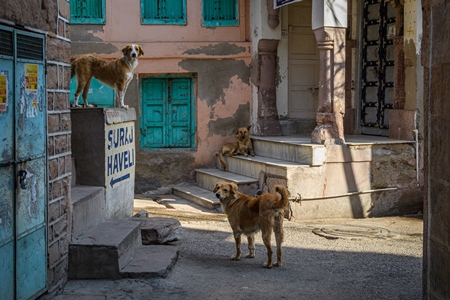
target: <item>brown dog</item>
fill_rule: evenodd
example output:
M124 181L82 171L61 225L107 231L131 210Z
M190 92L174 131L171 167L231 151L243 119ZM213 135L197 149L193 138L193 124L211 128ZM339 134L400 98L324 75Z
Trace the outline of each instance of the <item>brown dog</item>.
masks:
M255 155L249 133L251 126L238 128L235 135L238 141L234 143L228 143L224 144L220 151L218 152L218 156L224 170L225 172L227 169L227 165L223 159L223 155L230 157L240 154L246 156L250 155L253 156Z
M124 103L124 96L129 83L133 77L133 72L138 64L138 57L144 54L141 46L136 44L131 44L126 46L122 50L122 57L114 60L106 60L94 54L86 54L76 58L71 58L71 77L77 75L77 88L74 97L74 107L79 107L78 102L81 91L83 91L82 97L84 101L84 107L93 106L88 104L87 97L92 77L98 78L98 80L115 89L115 107L129 108Z
M239 260L241 255L241 234L247 235L249 254L245 257L253 258L255 254L255 234L261 229L264 245L266 246L268 259L265 265L268 269L272 267L272 256L271 237L272 232L274 230L277 248L277 261L273 266L282 266L282 249L281 245L284 237L283 228L284 209L288 206L288 193L285 187L281 185L275 186L275 191L281 195L281 200L277 195L266 193L256 197L252 197L239 192L237 184L230 182L217 182L213 191L220 202L223 210L227 216L232 229L236 245L236 254L230 258L233 260Z

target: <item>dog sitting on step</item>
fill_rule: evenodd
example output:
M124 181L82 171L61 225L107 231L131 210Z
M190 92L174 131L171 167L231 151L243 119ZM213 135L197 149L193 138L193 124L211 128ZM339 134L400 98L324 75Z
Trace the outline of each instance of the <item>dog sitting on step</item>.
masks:
M249 135L249 131L251 127L251 125L247 127L242 127L238 128L235 134L236 138L237 138L237 142L232 142L224 144L218 153L218 157L225 172L227 169L227 165L223 159L223 155L230 157L237 155L241 155L248 156L249 153L253 157L255 154L253 148L252 142Z

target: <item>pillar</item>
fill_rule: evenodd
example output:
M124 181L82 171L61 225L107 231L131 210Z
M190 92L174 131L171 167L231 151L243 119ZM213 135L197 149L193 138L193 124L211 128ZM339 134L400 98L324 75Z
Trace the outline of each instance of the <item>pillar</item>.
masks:
M311 135L311 139L312 143L323 144L345 144L344 131L345 93L345 28L334 28L322 27L314 30L320 55L319 91L318 96L318 110L316 114L316 120L317 124Z
M258 44L259 77L258 101L257 120L254 130L254 134L259 135L281 135L281 126L278 120L278 115L276 103L276 75L277 53L277 49L279 40L261 39Z

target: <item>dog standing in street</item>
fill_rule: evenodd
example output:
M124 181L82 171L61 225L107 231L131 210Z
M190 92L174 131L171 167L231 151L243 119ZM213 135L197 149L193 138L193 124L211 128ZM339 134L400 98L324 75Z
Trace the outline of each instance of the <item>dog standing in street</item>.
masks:
M247 127L242 127L238 128L235 134L236 138L237 138L237 142L228 143L224 144L218 153L218 156L224 170L225 172L227 169L227 165L223 159L223 155L228 156L228 157L240 154L246 156L250 155L253 156L255 155L250 137L249 132L251 125Z
M105 84L115 89L115 107L128 108L124 103L124 96L128 86L133 77L133 72L138 64L138 58L144 54L141 46L137 44L129 44L122 49L122 57L112 60L106 60L94 54L85 54L71 60L71 78L76 74L77 86L74 98L74 107L79 107L78 101L81 92L83 91L82 97L84 102L84 107L93 107L89 105L87 97L92 77L94 77Z
M281 200L276 194L266 193L257 197L253 197L239 192L236 184L232 182L217 182L213 191L220 202L223 210L227 217L232 229L235 240L236 248L236 254L230 258L233 260L239 260L241 255L241 234L247 235L249 254L245 256L252 259L255 255L255 234L261 229L264 244L267 249L267 254L268 258L265 265L268 269L274 266L282 267L282 244L284 236L283 228L284 210L288 207L289 201L288 196L288 192L283 185L277 185L273 190L281 195ZM274 231L277 249L277 261L272 265L272 254L271 239L272 231Z

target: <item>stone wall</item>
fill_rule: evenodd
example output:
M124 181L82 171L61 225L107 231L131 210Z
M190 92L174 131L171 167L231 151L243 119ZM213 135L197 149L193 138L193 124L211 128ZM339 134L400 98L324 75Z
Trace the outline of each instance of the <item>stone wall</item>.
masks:
M72 164L71 159L71 123L69 106L70 78L70 43L69 30L70 8L68 0L3 0L0 12L0 24L39 33L46 35L46 67L47 71L46 80L48 115L48 139L47 143L48 149L48 219L48 294L49 298L62 288L67 279L68 253L68 246L70 239L70 197Z
M450 102L448 98L450 91L450 58L448 54L450 50L449 38L450 18L449 19L450 7L448 1L440 1L422 0L423 16L422 63L424 67L425 147L425 167L427 194L425 198L424 233L424 250L423 261L424 271L423 275L424 291L423 299L435 299L439 300L450 299L450 181L449 177L450 161L448 153L450 143L450 119L448 115L450 108Z

